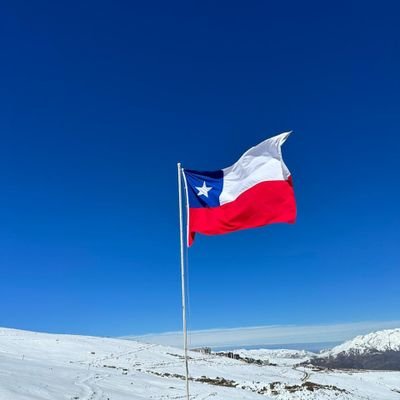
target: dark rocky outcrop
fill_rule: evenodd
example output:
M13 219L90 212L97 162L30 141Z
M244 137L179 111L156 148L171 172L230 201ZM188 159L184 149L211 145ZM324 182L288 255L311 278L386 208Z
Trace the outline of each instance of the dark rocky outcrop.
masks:
M385 351L380 351L373 349L363 352L355 351L343 352L336 355L330 355L323 357L318 357L310 360L308 363L319 367L341 369L359 369L382 370L400 370L400 351L389 350Z

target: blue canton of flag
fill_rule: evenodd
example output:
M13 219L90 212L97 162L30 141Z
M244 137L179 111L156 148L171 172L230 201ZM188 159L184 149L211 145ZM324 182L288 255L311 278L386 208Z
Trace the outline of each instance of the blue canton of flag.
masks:
M204 208L217 207L221 204L219 199L223 186L223 171L221 170L209 172L202 171L184 170L184 173L187 181L189 206L191 208Z

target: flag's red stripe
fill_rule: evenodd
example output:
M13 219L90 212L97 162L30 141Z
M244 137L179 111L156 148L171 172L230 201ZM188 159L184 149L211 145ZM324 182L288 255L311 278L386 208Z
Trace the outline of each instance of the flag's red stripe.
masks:
M262 182L252 187L243 193L235 200L218 207L208 208L190 208L189 213L189 245L192 244L196 232L209 235L221 234L248 228L252 228L274 223L294 223L296 218L296 205L292 183L290 177L288 181L270 181Z

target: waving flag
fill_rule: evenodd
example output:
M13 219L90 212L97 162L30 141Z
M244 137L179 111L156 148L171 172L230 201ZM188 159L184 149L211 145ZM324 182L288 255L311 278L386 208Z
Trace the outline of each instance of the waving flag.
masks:
M186 182L189 211L188 216L188 245L192 244L196 233L211 235L221 234L248 228L252 228L274 223L294 223L296 218L296 205L291 176L282 158L281 147L291 132L286 132L266 140L248 150L236 163L225 169L209 172L187 170L183 171Z

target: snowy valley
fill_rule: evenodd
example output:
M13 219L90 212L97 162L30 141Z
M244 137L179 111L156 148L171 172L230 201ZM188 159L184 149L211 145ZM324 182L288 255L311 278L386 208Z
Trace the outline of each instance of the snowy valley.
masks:
M0 328L0 400L101 400L184 399L184 367L182 351L176 348L119 339L38 333ZM294 400L298 399L377 400L400 400L400 371L334 370L310 365L309 360L323 356L304 351L286 350L238 350L229 355L206 354L190 351L191 399L227 399L259 399ZM390 337L390 346L396 346L397 333L383 333L374 338L382 345L381 350L388 350L384 337ZM367 340L372 344L372 337L362 340L358 337L352 346L347 342L348 349Z

